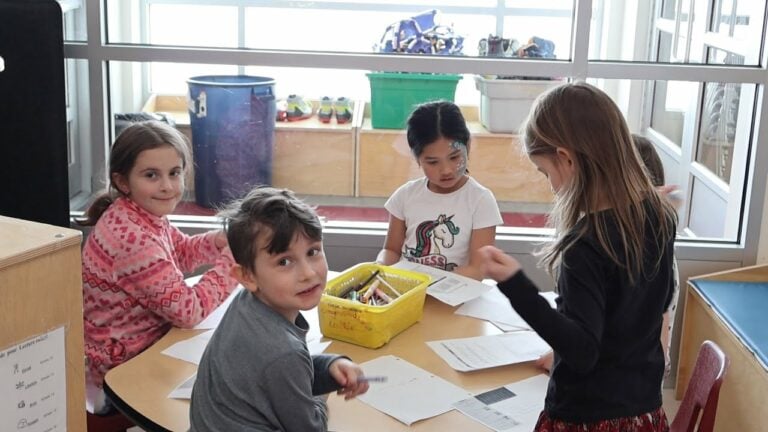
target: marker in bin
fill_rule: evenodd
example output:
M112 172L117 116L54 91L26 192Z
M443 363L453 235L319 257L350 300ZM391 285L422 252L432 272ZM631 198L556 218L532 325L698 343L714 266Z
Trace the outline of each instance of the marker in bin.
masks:
M352 285L340 293L339 292L338 297L345 298L353 291L358 291L369 283L379 274L379 270L377 270L361 284L357 285Z

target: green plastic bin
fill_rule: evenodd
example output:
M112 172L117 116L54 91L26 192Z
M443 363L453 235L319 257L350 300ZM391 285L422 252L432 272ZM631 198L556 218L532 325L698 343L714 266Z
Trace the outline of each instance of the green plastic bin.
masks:
M404 129L406 120L415 107L415 106L425 102L437 100L454 101L457 83L462 77L456 74L432 74L410 73L373 72L367 74L371 88L371 119L373 128L394 129Z

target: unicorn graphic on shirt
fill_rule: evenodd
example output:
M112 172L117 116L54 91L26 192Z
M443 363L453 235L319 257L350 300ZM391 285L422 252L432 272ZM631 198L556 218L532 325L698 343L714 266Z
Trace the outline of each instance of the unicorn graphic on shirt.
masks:
M460 229L451 220L454 215L448 216L444 214L440 214L436 220L428 220L419 224L416 230L416 244L413 248L405 244L403 256L410 261L416 262L450 271L457 266L455 263L449 263L446 256L441 253L441 248L447 249L453 246L455 236L459 234Z

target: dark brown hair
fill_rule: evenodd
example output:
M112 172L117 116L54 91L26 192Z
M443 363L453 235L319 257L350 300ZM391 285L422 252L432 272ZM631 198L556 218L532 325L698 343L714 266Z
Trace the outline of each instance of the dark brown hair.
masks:
M637 134L632 134L632 139L653 185L657 187L661 186L665 184L665 178L663 165L659 156L653 144L646 138Z
M311 240L318 241L322 240L322 225L314 209L298 198L289 190L270 187L255 187L243 198L228 205L218 216L223 219L228 242L235 261L251 274L255 271L254 265L257 251L256 239L267 228L271 236L266 247L268 254L277 254L286 251L297 234L301 233Z

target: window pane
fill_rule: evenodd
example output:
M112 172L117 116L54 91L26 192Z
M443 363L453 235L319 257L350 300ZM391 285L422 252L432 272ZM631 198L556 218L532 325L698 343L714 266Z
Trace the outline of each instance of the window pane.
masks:
M730 180L731 170L739 116L739 110L742 105L740 101L743 85L731 83L707 83L705 87L699 134L699 143L696 160L704 165L713 173L728 184Z
M592 17L592 31L589 54L590 59L687 63L710 63L702 54L709 47L721 48L736 47L739 54L746 57L745 64L751 66L759 65L765 9L765 1L714 0L709 2L686 0L664 0L660 10L660 17L654 18L655 9L654 2L625 2L595 1ZM711 13L713 18L709 22L704 19ZM658 46L658 52L653 52L652 46Z
M653 108L650 126L656 131L662 134L673 143L679 146L683 143L683 130L685 126L685 116L694 110L697 97L697 83L678 81L655 81L654 86L654 95L652 104Z
M75 207L80 203L85 202L90 197L91 189L91 176L89 171L91 154L90 109L88 69L87 60L65 59L66 109L66 119L67 123L69 187L71 203Z
M201 6L150 4L148 16L149 32L149 44L163 45L225 47L234 48L238 46L237 37L237 8L228 6Z
M246 2L244 7L221 5L214 1L189 3L167 0L149 0L145 2L130 2L107 0L108 39L110 43L123 43L186 46L339 52L392 52L385 42L400 44L398 50L412 53L436 51L440 54L477 55L480 40L495 35L517 40L520 47L526 48L530 39L537 37L553 42L557 48L558 58L569 58L573 0L560 0L552 2L515 1L499 8L495 0L468 3L460 1L431 1L419 3L428 7L423 11L414 11L411 2L349 1L330 0L311 2L269 2L264 6L253 6ZM526 56L535 56L529 47Z
M661 8L661 17L665 19L675 19L676 14L677 10L677 0L663 0Z
M87 38L87 32L85 16L86 4L84 0L58 0L62 10L63 18L64 41L85 41Z

